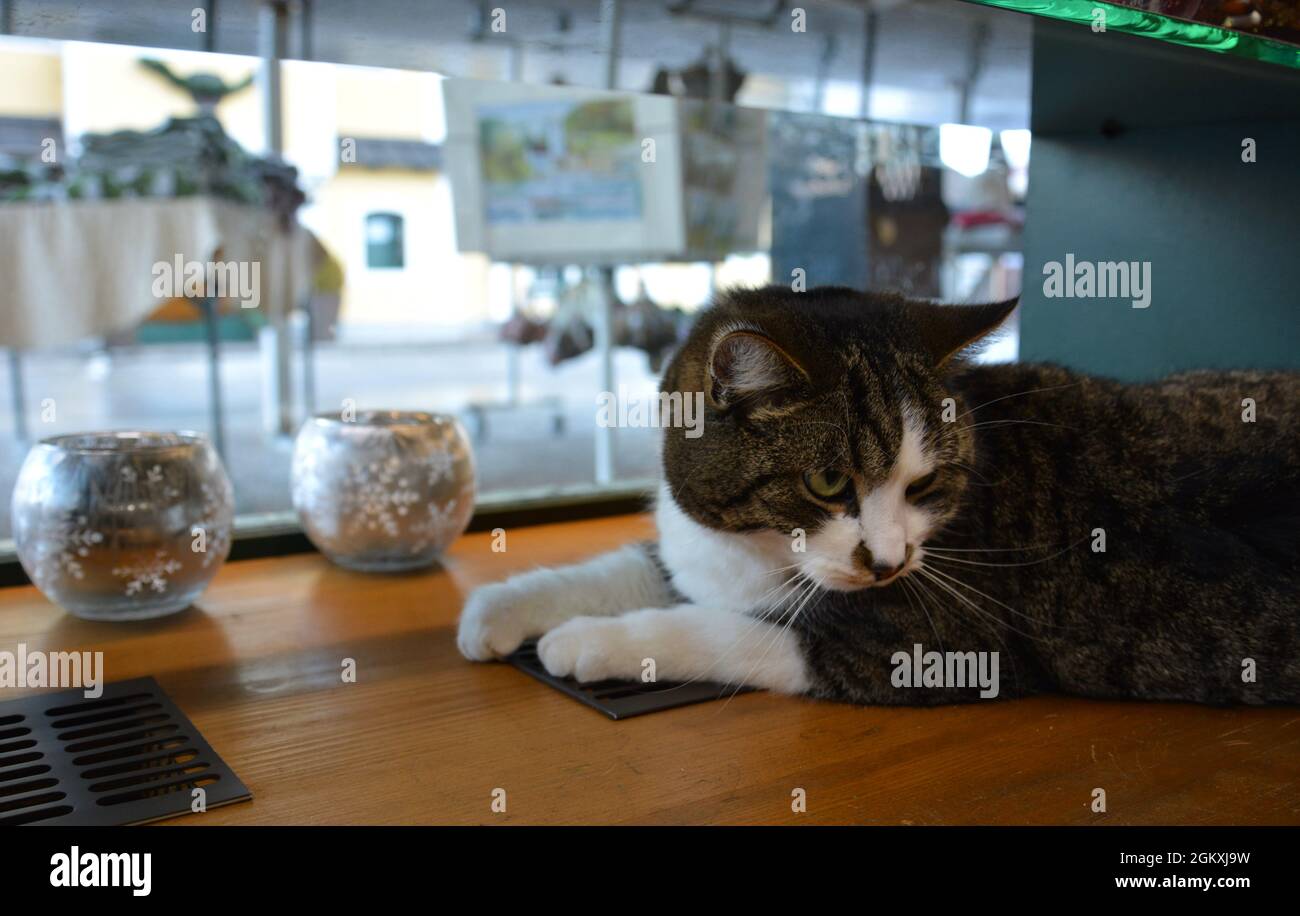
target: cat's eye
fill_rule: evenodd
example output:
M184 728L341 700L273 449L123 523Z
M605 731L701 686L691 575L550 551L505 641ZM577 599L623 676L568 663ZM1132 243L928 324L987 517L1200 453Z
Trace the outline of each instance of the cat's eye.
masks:
M906 489L906 497L910 500L914 500L922 496L934 486L938 475L936 470L912 481Z
M813 495L823 499L833 499L843 494L849 482L849 477L841 472L831 469L826 469L817 471L805 472L804 477L804 483Z

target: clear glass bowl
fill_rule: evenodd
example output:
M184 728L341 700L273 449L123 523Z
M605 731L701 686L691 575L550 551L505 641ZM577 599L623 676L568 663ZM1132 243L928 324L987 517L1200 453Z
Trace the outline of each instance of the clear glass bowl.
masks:
M370 572L402 571L427 567L465 530L473 511L475 495L475 468L469 440L461 424L451 417L416 411L377 410L360 412L348 419L338 413L321 414L305 422L296 439L291 473L293 505L311 542L330 559L343 567Z
M31 580L49 599L79 617L102 620L132 620L162 616L187 608L209 583L229 553L233 508L233 490L219 457L204 435L190 432L107 431L59 436L37 442L26 458L16 481L11 511L18 557Z

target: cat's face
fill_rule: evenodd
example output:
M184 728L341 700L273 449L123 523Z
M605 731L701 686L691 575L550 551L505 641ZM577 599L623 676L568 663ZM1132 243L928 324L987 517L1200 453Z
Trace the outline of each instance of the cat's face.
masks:
M920 565L927 539L957 513L972 463L972 442L960 416L964 408L949 398L943 380L948 357L1004 319L1015 303L975 307L941 307L827 287L802 293L772 288L731 294L697 323L692 335L665 374L664 391L705 391L703 434L692 440L671 427L665 432L665 473L675 501L697 522L718 530L755 533L771 549L784 534L790 546L784 562L828 589L850 591L889 583Z

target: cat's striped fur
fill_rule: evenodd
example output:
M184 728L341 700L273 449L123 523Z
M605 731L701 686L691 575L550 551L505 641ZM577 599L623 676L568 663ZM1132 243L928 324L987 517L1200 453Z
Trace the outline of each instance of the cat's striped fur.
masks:
M975 687L895 687L895 654L913 649L1000 653L1001 697L1040 691L1222 703L1300 702L1300 375L1276 372L1205 372L1134 386L1041 365L974 366L961 352L1004 319L1012 304L945 308L834 287L799 293L772 287L727 294L703 316L664 374L663 391L706 394L703 436L666 427L658 541L566 571L539 571L474 594L462 619L461 649L476 659L505 654L527 635L542 635L541 658L553 672L586 678L639 677L645 658L655 659L659 677L728 680L859 703L936 703L975 699Z

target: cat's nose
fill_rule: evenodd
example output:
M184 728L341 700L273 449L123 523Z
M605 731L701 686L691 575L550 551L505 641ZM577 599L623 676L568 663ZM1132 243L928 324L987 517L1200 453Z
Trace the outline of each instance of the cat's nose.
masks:
M906 545L902 561L897 563L879 561L865 543L859 543L854 552L854 560L862 568L870 570L878 581L883 581L899 573L906 565L912 554L912 545Z
M901 563L896 565L882 564L872 564L871 570L877 580L883 581L892 577L902 570L904 564Z
M910 559L913 553L913 545L907 544L902 561L896 564L876 561L871 552L862 545L867 562L862 565L869 567L876 580L882 582L891 578L901 572Z

